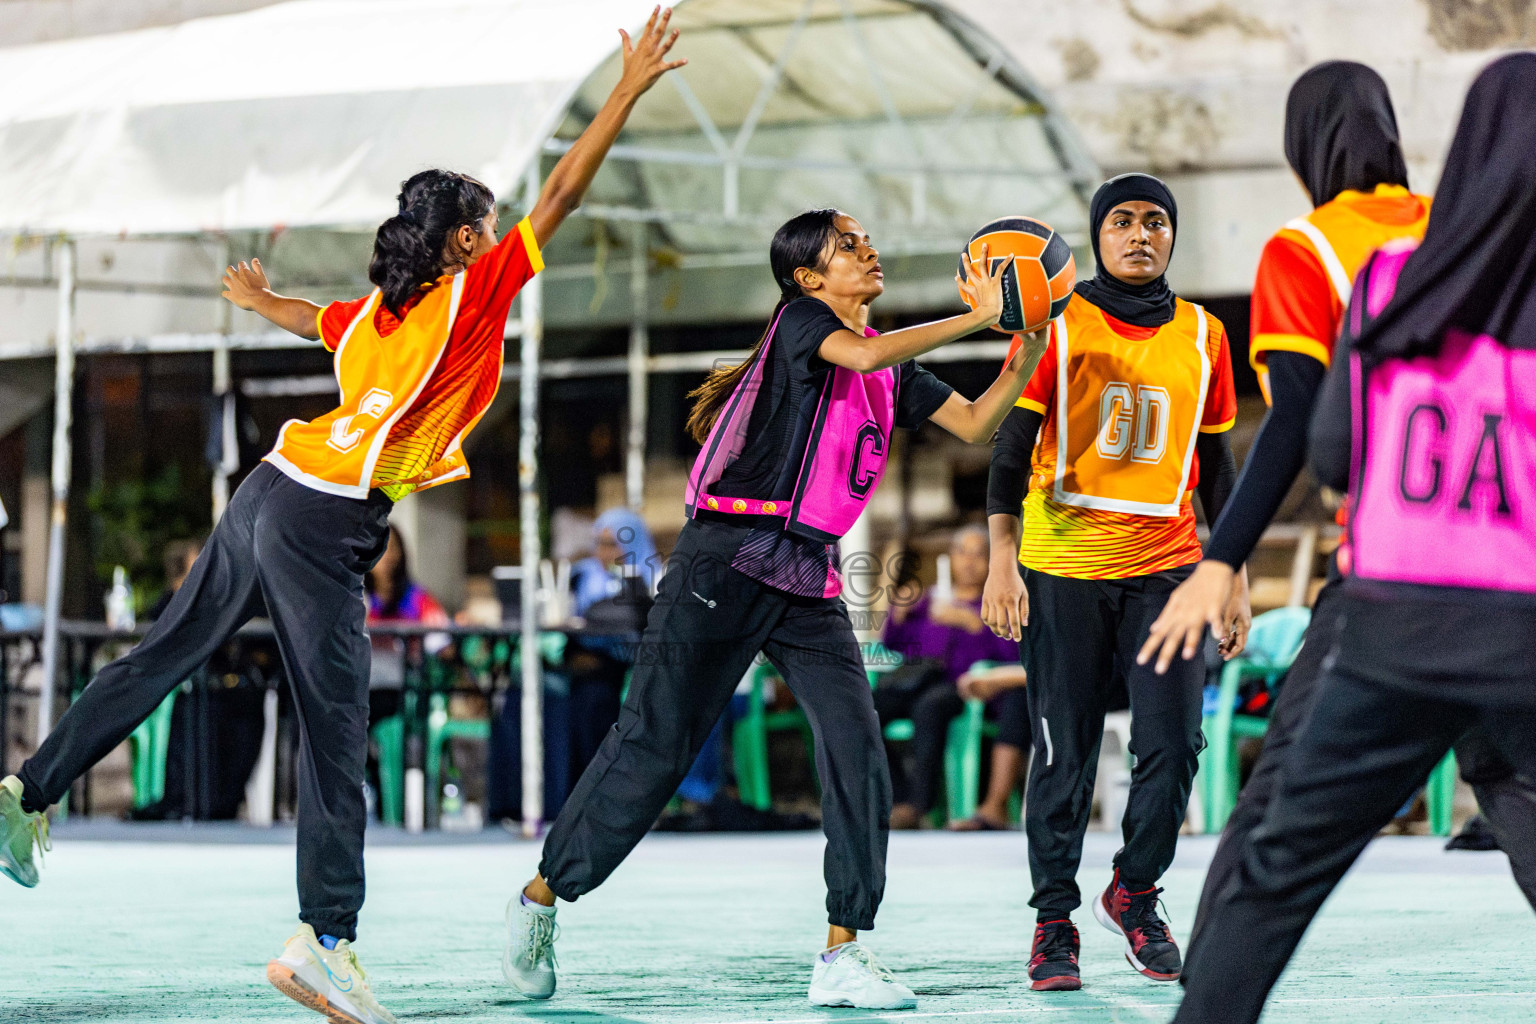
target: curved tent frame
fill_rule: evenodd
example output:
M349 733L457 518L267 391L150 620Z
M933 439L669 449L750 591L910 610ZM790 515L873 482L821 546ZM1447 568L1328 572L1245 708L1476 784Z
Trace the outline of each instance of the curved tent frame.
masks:
M144 240L224 240L247 231L265 238L264 261L302 279L284 289L342 297L368 289L365 280L335 276L335 265L366 266L373 226L394 212L398 181L424 166L453 165L490 183L511 213L527 208L548 165L571 145L618 76L616 25L636 25L652 6L644 0L583 0L575 17L571 0L370 0L365 20L350 0L295 0L254 11L173 26L0 51L0 235L54 239L55 272L0 282L0 286L57 289L56 404L45 676L55 680L73 356L84 351L211 351L216 393L230 394L229 351L307 345L279 331L247 330L227 313L211 330L78 337L77 290L215 297L218 289L178 280L128 283L78 274L76 247ZM520 337L520 416L524 634L537 631L538 501L537 399L540 375L627 374L630 391L626 492L638 505L643 481L647 373L703 369L735 352L651 353L649 323L718 321L771 305L778 291L760 268L772 229L809 203L854 210L899 270L908 309L952 301L953 258L976 224L1018 209L1052 222L1086 256L1086 206L1099 173L1071 128L1003 46L938 0L679 0L674 17L690 66L667 77L638 107L579 212L593 230L563 232L545 254L549 270L525 288L507 338ZM544 324L629 324L631 345L623 359L540 359ZM524 729L524 788L530 828L537 828L543 783L538 728ZM541 721L538 658L523 662L525 723ZM930 358L996 358L1006 342L951 345ZM464 59L379 60L379 53L398 54L406 31L412 54L465 54ZM334 381L276 381L273 394L334 389ZM0 359L40 354L39 344L0 344ZM688 303L657 301L656 277ZM46 685L40 733L50 729L52 687ZM215 482L216 516L231 463ZM628 288L607 288L611 275L628 276ZM256 79L228 69L262 68Z

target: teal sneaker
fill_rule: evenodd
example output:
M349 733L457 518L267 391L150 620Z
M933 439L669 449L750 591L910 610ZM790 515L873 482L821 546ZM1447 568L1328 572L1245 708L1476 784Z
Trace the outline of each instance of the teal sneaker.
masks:
M556 964L554 944L559 931L555 922L556 908L523 902L520 890L509 902L506 913L508 939L503 958L503 972L508 982L526 998L537 1000L550 999L556 990Z
M39 855L51 849L49 834L49 822L45 813L26 813L20 805L24 787L18 777L11 775L0 781L0 872L26 887L35 887L40 879L33 857L33 845L37 847Z

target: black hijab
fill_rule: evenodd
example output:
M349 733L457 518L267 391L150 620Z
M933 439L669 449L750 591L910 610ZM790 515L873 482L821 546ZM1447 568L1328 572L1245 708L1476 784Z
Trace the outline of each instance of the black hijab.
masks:
M1476 78L1468 94L1457 131L1447 156L1423 242L1403 267L1392 299L1352 342L1373 360L1437 353L1447 328L1456 327L1474 334L1488 334L1513 348L1536 348L1536 166L1531 143L1536 137L1536 53L1516 53L1493 62Z
M1162 181L1150 175L1134 172L1116 176L1103 183L1093 195L1090 205L1091 242L1097 269L1093 278L1077 283L1074 292L1119 320L1141 327L1158 327L1171 321L1175 315L1176 297L1163 276L1139 286L1122 281L1105 271L1100 253L1099 233L1107 217L1121 203L1133 201L1151 202L1166 210L1177 242L1177 207L1171 192Z
M1318 64L1299 77L1290 90L1285 112L1285 152L1288 162L1307 188L1314 206L1321 206L1349 188L1370 193L1378 184L1407 185L1407 171L1400 145L1394 111L1386 84L1376 72L1365 65L1349 61L1329 61Z

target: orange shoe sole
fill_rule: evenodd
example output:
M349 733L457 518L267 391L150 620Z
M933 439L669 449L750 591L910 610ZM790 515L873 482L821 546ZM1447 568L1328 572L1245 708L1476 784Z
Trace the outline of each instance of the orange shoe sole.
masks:
M1031 988L1035 991L1073 991L1080 990L1082 986L1080 978L1069 976L1059 976L1031 982Z
M324 995L316 991L295 975L290 968L275 960L268 963L266 974L268 981L282 993L303 1006L324 1015L335 1024L365 1024L361 1020L337 1007L332 1006Z

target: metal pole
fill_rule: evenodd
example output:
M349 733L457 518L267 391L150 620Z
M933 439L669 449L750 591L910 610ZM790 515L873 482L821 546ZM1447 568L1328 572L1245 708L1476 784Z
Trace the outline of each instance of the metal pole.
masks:
M55 342L56 354L55 407L51 482L52 500L47 567L43 648L43 677L37 735L39 747L51 731L58 671L59 631L63 581L65 530L71 468L70 441L74 360L73 348L75 275L74 243L65 239L56 246L54 253L58 290L58 313Z
M628 355L628 422L626 468L626 498L629 508L638 512L643 508L647 422L649 337L648 332L648 226L638 222L634 225L631 261L631 295L632 317Z
M542 669L539 638L538 578L540 558L540 502L538 486L539 366L542 337L542 281L536 276L521 289L522 308L519 455L521 582L521 734L523 835L535 839L539 833L543 815ZM540 159L536 155L526 178L525 200L528 210L535 204L541 185Z
M217 525L227 505L229 497L229 478L238 468L238 450L235 431L236 426L235 407L231 381L231 361L228 339L232 324L231 316L232 304L220 299L219 326L221 341L212 351L213 392L218 412L218 429L220 433L220 460L213 474L211 499L212 503L211 518L213 525ZM224 258L226 265L232 255L227 241L224 248Z

